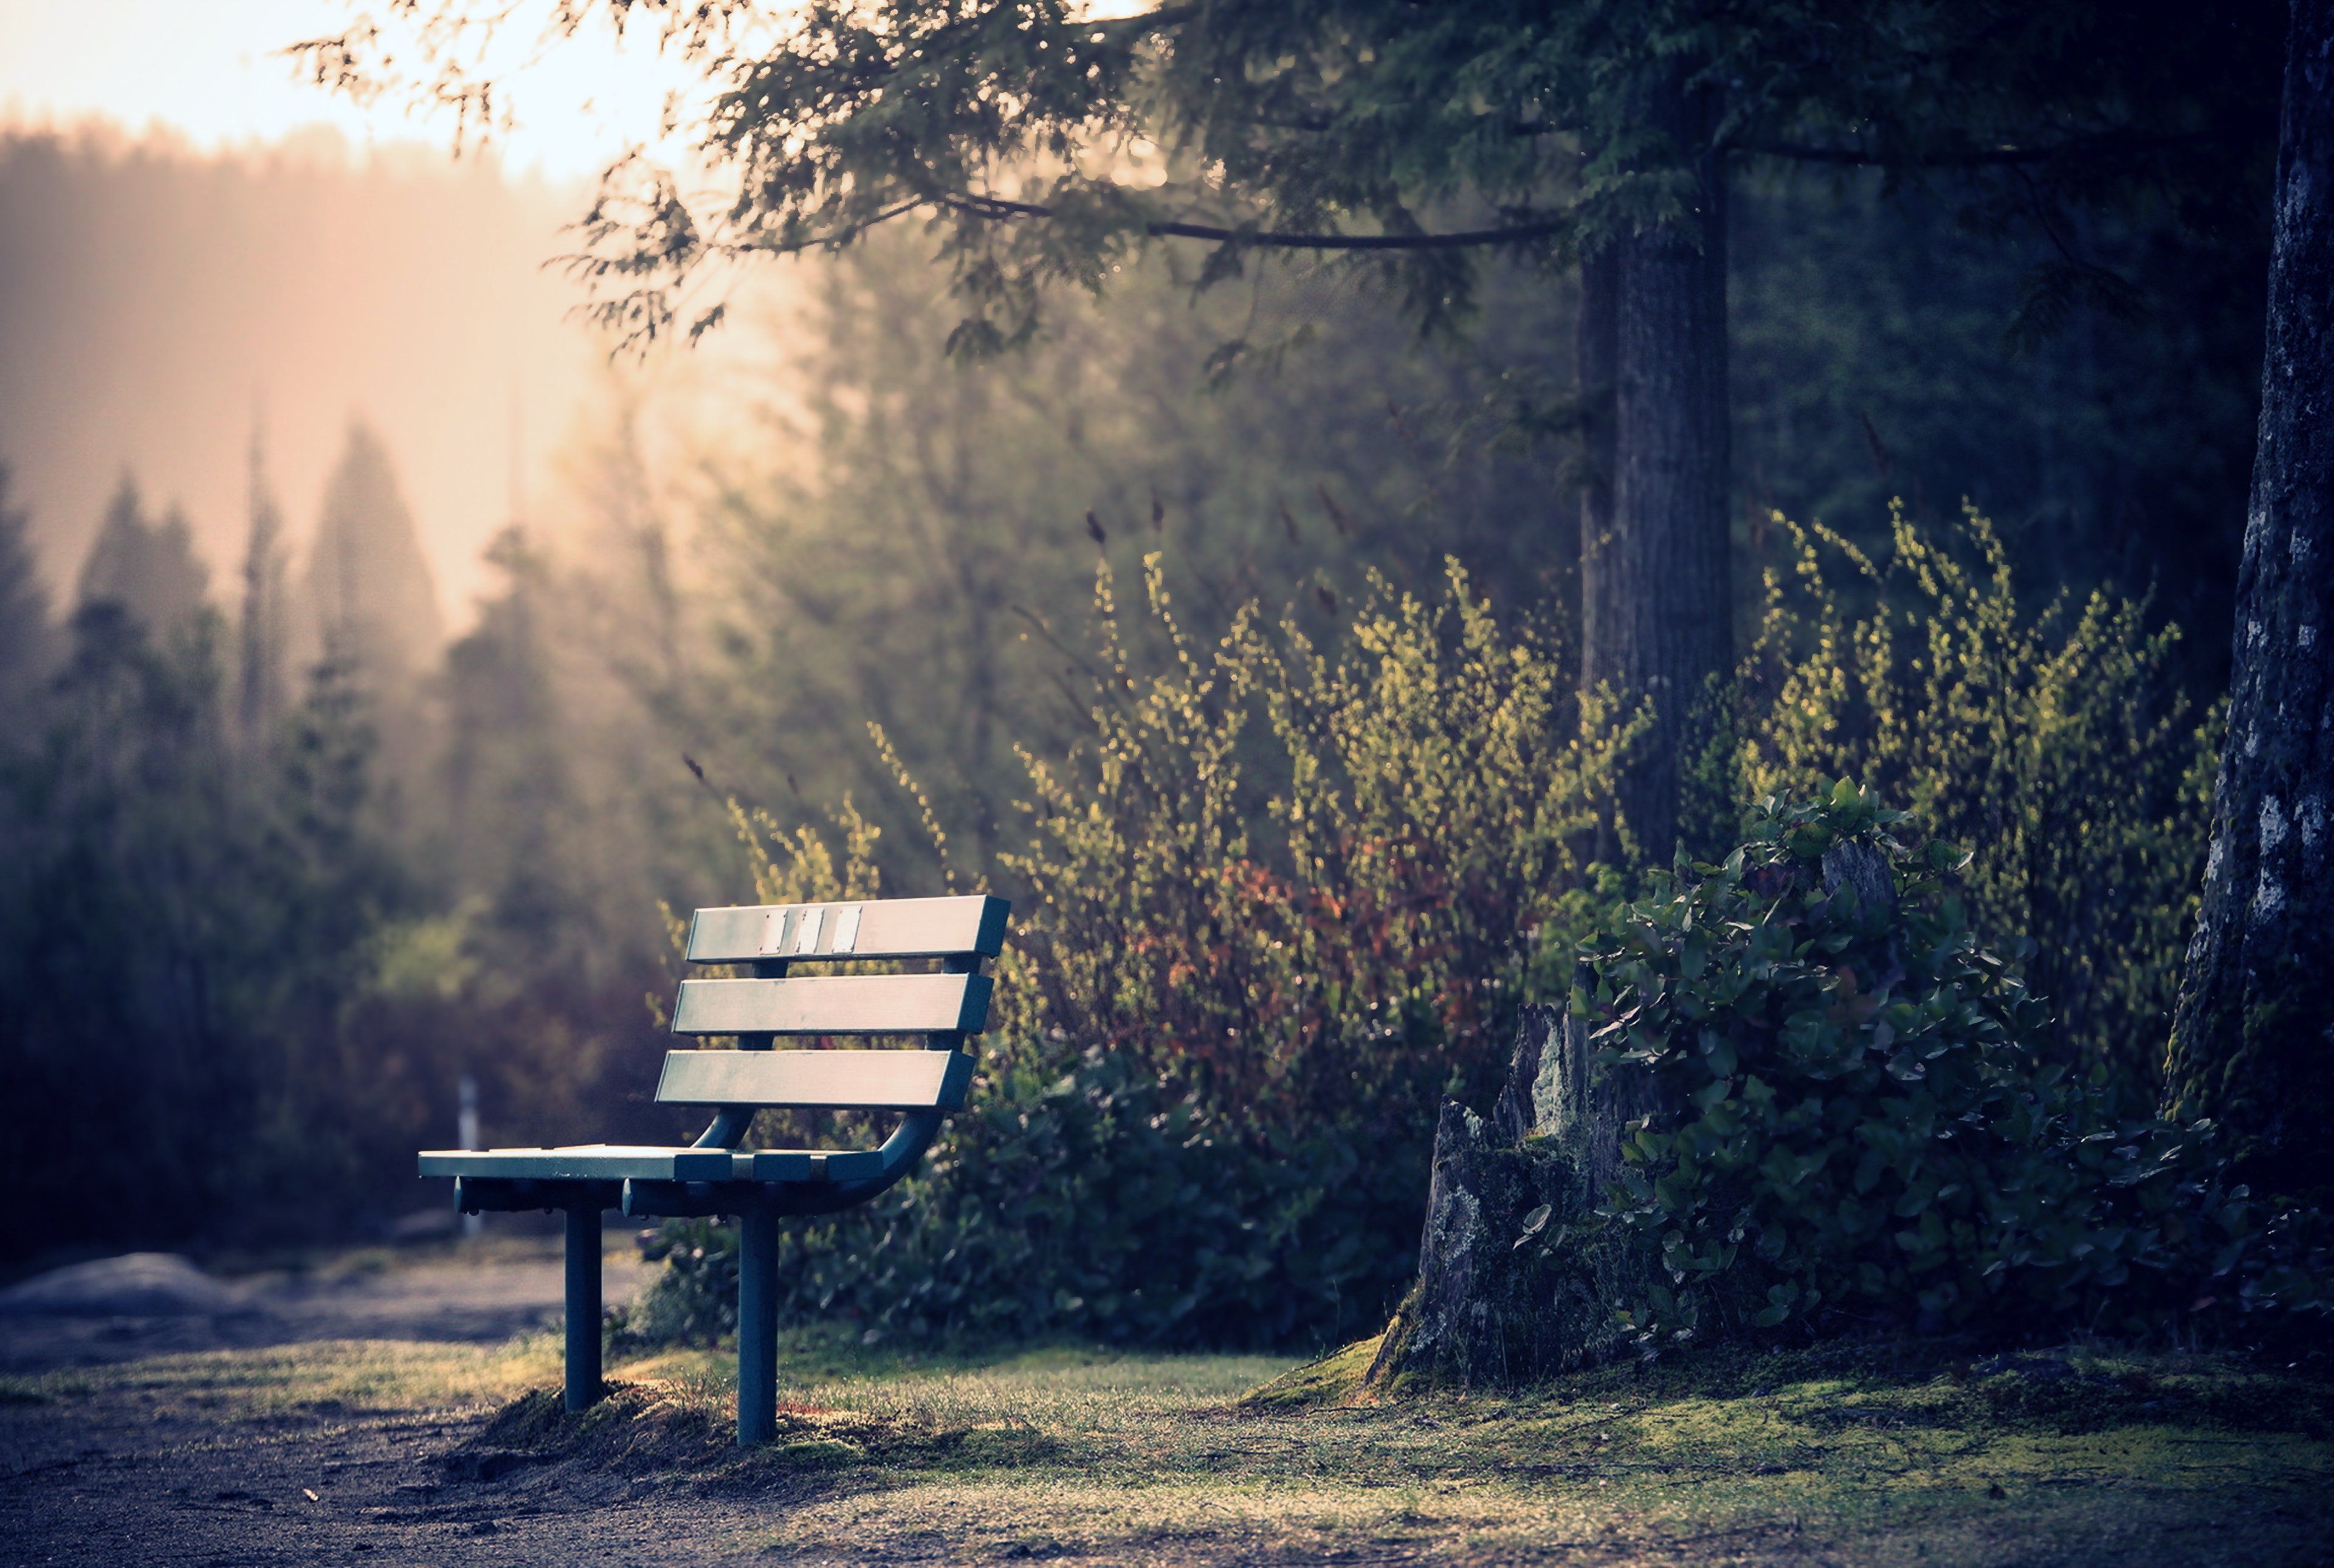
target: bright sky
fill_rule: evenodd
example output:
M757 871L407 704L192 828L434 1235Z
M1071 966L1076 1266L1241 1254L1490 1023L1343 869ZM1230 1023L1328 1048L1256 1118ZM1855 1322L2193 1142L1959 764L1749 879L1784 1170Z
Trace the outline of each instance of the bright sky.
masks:
M449 142L451 120L416 120L390 101L362 108L302 82L280 50L296 40L342 32L364 6L325 0L0 0L0 123L64 125L100 116L137 133L159 123L208 150L278 139L302 127L328 122L357 148L398 141ZM551 52L512 82L520 126L504 150L506 166L561 178L594 174L629 145L653 133L665 92L689 80L680 64L659 58L648 35L622 51L597 26ZM532 53L532 36L516 36L497 58L515 59Z

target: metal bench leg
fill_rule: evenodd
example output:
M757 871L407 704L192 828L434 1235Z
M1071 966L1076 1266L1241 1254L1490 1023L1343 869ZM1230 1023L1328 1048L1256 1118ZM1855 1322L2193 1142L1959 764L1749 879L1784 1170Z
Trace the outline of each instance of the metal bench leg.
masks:
M776 1351L777 1215L760 1210L741 1216L738 1317L738 1443L741 1448L773 1439L776 1433Z
M565 1210L565 1409L571 1413L584 1410L603 1398L602 1328L603 1308L602 1253L602 1212L596 1204Z

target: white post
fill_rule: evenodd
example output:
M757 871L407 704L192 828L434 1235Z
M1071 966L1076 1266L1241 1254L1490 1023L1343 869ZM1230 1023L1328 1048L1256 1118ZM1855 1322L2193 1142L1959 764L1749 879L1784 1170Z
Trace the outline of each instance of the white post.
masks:
M474 1077L467 1072L460 1075L458 1087L458 1100L457 1146L464 1150L474 1150L479 1147L477 1101L477 1087ZM475 1213L462 1215L462 1235L474 1238L482 1233L483 1215Z

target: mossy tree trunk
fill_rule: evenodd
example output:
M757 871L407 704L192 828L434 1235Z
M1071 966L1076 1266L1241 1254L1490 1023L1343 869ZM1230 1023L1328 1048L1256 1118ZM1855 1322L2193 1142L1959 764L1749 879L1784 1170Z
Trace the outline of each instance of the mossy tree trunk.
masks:
M1511 1386L1601 1358L1624 1342L1614 1313L1630 1294L1624 1253L1587 1229L1601 1197L1618 1171L1621 1124L1648 1109L1590 1078L1585 1028L1555 1007L1525 1008L1507 1082L1488 1120L1453 1100L1443 1102L1436 1138L1418 1282L1389 1323L1365 1383L1382 1389L1415 1377L1473 1386Z
M2239 581L2231 708L2216 786L2213 831L2199 919L2191 946L2166 1066L2166 1109L2181 1116L2212 1115L2230 1130L2249 1178L2270 1191L2323 1199L2334 1188L2334 867L2329 867L2329 795L2334 795L2334 0L2294 0L2285 76L2258 448Z

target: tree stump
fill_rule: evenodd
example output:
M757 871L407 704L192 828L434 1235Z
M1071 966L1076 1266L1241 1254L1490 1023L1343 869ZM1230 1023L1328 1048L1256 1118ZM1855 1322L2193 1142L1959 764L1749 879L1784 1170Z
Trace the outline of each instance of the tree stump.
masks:
M1364 1384L1382 1388L1413 1376L1471 1386L1512 1386L1602 1358L1626 1343L1615 1311L1626 1297L1625 1257L1595 1218L1600 1198L1618 1174L1620 1134L1624 1123L1650 1109L1591 1080L1586 1028L1554 1006L1523 1009L1508 1078L1488 1120L1455 1101L1444 1101L1438 1125L1417 1283L1390 1323Z

